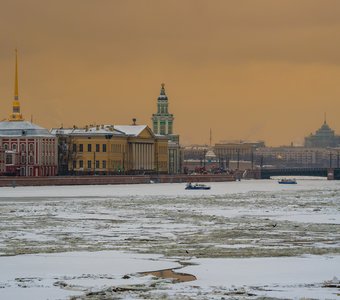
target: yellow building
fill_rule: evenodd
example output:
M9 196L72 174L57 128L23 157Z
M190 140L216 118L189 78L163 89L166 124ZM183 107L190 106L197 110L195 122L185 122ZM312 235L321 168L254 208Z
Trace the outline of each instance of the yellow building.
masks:
M52 129L52 133L57 135L59 139L59 174L73 173L78 174L137 174L164 173L168 173L168 139L164 137L154 135L150 128L145 125L98 125L96 126L87 126L81 129L77 128L67 129L62 128L56 129Z

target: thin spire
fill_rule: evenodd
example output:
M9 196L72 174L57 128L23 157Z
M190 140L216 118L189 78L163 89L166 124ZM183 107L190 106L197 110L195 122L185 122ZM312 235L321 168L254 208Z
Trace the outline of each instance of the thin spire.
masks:
M324 124L328 123L326 122L327 120L326 116L326 112L324 112Z
M210 127L210 148L212 145L212 130Z
M14 99L17 100L19 99L18 88L18 60L17 49L15 49L15 80L14 95Z
M9 118L9 121L22 121L24 120L22 115L20 112L20 106L18 90L18 58L17 49L15 49L15 77L14 88L14 92L13 109L11 114Z

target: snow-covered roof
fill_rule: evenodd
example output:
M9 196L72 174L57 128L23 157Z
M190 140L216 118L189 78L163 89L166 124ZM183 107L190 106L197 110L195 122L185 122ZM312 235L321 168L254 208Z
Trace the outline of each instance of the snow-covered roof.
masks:
M0 122L0 137L9 137L34 136L49 137L53 137L55 136L46 129L39 126L28 121L2 121L4 122Z
M124 132L117 130L112 126L114 125L104 125L98 126L100 125L96 126L93 126L85 128L51 128L50 132L57 135L95 135L93 134L100 135L105 135L109 134L120 135L124 135Z
M114 129L118 130L119 131L123 132L128 135L133 136L138 136L146 127L147 129L147 125L114 125Z

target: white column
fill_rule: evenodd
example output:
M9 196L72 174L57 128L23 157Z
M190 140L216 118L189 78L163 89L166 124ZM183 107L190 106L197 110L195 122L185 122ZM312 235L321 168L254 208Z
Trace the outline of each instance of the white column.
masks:
M132 169L136 169L136 161L137 163L136 156L136 145L134 142L132 145L133 148L131 149L133 149L132 154Z

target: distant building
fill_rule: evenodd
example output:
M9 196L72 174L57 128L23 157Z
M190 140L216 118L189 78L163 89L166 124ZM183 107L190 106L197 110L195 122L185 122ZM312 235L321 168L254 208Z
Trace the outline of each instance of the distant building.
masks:
M317 130L315 134L311 134L307 137L305 137L305 147L317 148L338 147L340 146L340 136L335 134L334 130L331 129L327 123L325 118L324 122L321 127Z
M50 131L59 138L59 158L60 174L129 174L168 173L168 139L162 136L156 136L147 125L136 125L134 120L134 125L107 125L87 126L84 128L55 128Z
M220 161L214 152L213 148L207 145L191 145L183 147L183 158L184 156L183 165L184 170L186 173L197 172L195 173L210 172L217 172L221 171Z
M3 175L30 176L52 176L57 174L57 140L55 136L51 134L48 130L32 123L24 120L23 116L20 111L20 105L18 93L18 86L17 55L16 53L15 82L13 109L8 120L0 122L0 173Z
M340 161L339 160L340 149L335 148L331 149L321 148L293 147L291 146L274 147L258 148L255 153L256 159L259 164L265 167L276 167L280 168L295 167L311 168L312 167L322 167L339 166Z
M170 174L182 173L182 160L181 148L179 142L179 135L173 133L173 126L174 118L173 114L170 114L168 108L169 104L168 102L168 98L165 91L165 85L166 84L162 83L160 93L157 100L157 113L153 114L152 116L153 132L157 135L161 136L165 136L169 141L168 148L168 163L169 161L168 169Z
M254 163L256 157L254 157L256 149L262 148L266 147L264 141L257 141L253 142L247 141L240 141L228 142L224 142L216 143L214 147L214 151L221 165L221 167L226 169L230 168L234 169L234 165L229 164L230 161L237 161L237 170L240 165L239 161L249 161Z

